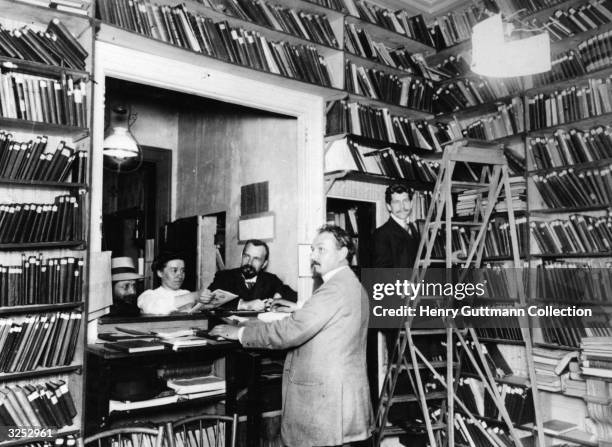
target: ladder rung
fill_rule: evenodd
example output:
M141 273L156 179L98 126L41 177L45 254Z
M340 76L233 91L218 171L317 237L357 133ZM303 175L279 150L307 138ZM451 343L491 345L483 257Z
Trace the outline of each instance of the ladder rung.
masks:
M468 190L483 191L488 191L490 187L490 184L486 183L475 182L461 181L451 181L451 189L456 191L457 190Z
M418 396L414 394L406 394L404 395L396 395L391 398L392 404L399 403L415 402L419 400ZM433 392L425 394L425 399L427 400L444 399L447 395L446 391L439 392ZM387 398L383 398L386 400Z
M400 427L395 425L384 427L382 430L383 437L386 436L391 436L412 433L416 430L421 430L425 429L425 424L420 424L422 425L407 427ZM432 430L440 430L446 428L446 424L443 422L439 422L431 425Z

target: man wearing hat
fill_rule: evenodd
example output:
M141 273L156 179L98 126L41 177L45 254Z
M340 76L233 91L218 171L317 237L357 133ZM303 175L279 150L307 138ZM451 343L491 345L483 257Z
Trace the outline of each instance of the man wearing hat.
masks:
M144 278L138 274L132 258L128 257L111 258L111 275L113 290L113 304L110 308L110 314L119 316L138 316L140 311L136 304L137 291L136 288L136 281Z

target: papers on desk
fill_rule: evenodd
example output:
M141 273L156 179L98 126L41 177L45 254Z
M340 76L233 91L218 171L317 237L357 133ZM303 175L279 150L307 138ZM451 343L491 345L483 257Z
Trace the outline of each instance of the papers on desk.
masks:
M177 394L183 395L184 394L189 394L214 391L225 392L226 386L225 380L220 377L212 375L207 375L209 376L185 378L168 379L167 384L168 388L175 390Z
M211 341L201 337L193 336L186 336L184 337L171 338L167 339L162 339L162 342L176 351L182 349L192 347L205 346L211 343Z
M175 394L135 402L127 401L109 400L109 414L116 411L127 411L153 407L177 403L177 402L224 394L225 388L219 389L189 394Z

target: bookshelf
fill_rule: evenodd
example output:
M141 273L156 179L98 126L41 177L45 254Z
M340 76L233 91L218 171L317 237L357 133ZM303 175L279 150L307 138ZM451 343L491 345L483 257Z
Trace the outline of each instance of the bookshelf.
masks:
M55 21L78 42L63 48L72 55L53 53L54 58L73 57L84 69L64 63L55 64L6 56L0 57L3 73L3 89L8 79L24 79L24 102L13 106L5 88L0 116L0 130L11 136L0 144L2 150L0 187L4 203L37 205L29 208L14 209L17 217L21 211L21 217L8 220L6 208L2 211L4 227L14 231L30 229L30 243L23 232L19 237L5 231L0 248L0 264L12 269L1 272L0 315L3 330L13 326L22 335L3 339L0 387L8 398L4 405L14 405L9 412L15 426L55 427L53 438L80 437L83 433L84 348L85 344L88 264L87 247L88 243L89 175L89 127L91 88L91 70L93 62L93 34L90 21L91 10L85 15L59 11L16 1L2 0L0 4L0 21L6 30L25 26L30 33L46 30ZM25 438L16 440L0 439L1 446L17 446L50 439ZM65 409L55 406L52 413L41 413L43 407L56 398ZM45 96L43 87L55 86L57 97ZM55 202L56 212L52 210L54 200L60 197L66 198ZM41 52L52 51L42 43ZM41 88L31 88L40 81ZM80 46L82 53L78 52L74 45ZM48 226L55 221L55 230Z

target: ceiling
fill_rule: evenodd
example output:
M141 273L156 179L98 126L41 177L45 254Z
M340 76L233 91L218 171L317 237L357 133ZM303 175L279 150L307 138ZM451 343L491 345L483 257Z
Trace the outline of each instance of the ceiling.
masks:
M471 3L469 0L374 0L373 2L394 10L397 9L405 9L415 14L422 14L429 18L435 16L447 13L449 11L457 7Z

